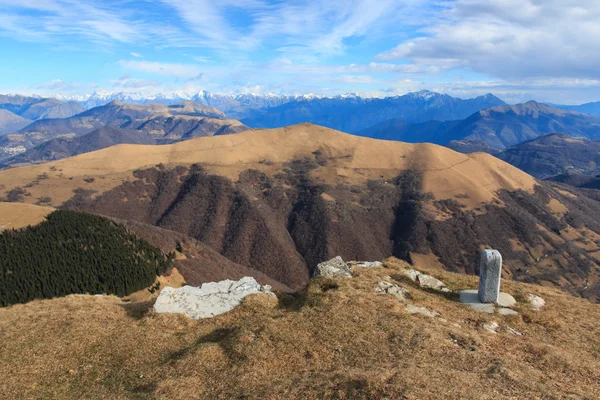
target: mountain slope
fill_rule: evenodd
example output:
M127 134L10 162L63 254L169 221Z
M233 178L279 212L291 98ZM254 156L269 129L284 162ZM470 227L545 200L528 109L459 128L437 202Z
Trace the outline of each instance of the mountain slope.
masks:
M165 146L121 145L42 165L0 171L0 194L15 201L34 203L44 197L49 204L145 223L180 232L207 245L233 262L255 269L293 288L302 287L317 263L337 255L350 259L380 259L392 254L410 261L417 254L434 254L449 270L476 273L480 246L491 246L501 251L506 263L506 274L514 279L556 286L593 300L599 299L600 290L600 204L582 192L535 181L531 176L492 156L482 153L466 155L435 145L381 141L353 136L312 125L306 124L281 129L243 132L239 134L197 139Z
M545 179L556 175L569 173L591 175L600 174L600 140L593 140L575 139L563 134L551 134L542 136L530 141L524 142L500 152L496 156L538 178Z
M429 142L439 144L446 144L454 140L477 140L497 149L503 149L545 134L560 132L571 136L584 137L590 139L600 138L600 117L562 110L531 101L524 104L494 107L477 112L464 120L443 122L435 121L429 121L424 123L404 125L400 124L391 125L384 123L359 132L361 136L390 139L411 142Z
M542 286L502 281L502 290L521 300L516 308L521 315L507 316L477 312L456 300L456 294L443 294L418 287L402 277L407 264L391 259L385 261L386 268L353 269L353 279L313 280L307 290L294 295L279 295L279 301L263 295L250 296L235 310L215 318L194 321L180 315L154 314L147 304L126 303L113 296L72 296L0 309L0 327L4 340L0 350L0 373L6 398L104 398L135 399L143 398L280 399L482 399L594 399L600 397L598 381L600 336L600 306ZM375 293L381 280L408 288L412 304L441 313L437 319L407 313L405 304L392 295ZM428 262L416 266L447 283L452 290L477 287L477 278L433 269ZM530 293L543 297L548 305L538 313L522 300ZM497 325L497 334L485 329Z
M156 140L144 132L108 127L104 127L91 132L82 136L71 138L57 138L41 144L23 153L8 159L0 163L0 168L5 168L10 166L32 164L58 160L80 154L102 149L119 144L156 144Z
M580 105L569 105L571 106L563 105L557 105L556 107L566 110L580 112L580 113L589 114L600 116L600 102L593 102Z
M58 118L67 118L82 112L86 109L76 102L72 101L64 103L56 99L50 98L31 97L16 95L0 95L0 108L14 113L24 118L32 120Z
M4 109L0 109L0 136L6 134L15 132L25 127L33 121L28 119L20 116Z
M11 147L22 146L29 149L55 138L71 138L81 136L101 127L114 127L142 132L143 137L149 135L156 140L169 142L196 137L234 133L247 129L244 125L237 121L228 119L223 113L213 108L187 101L183 103L170 105L156 104L133 105L115 102L86 111L70 118L58 119L39 120L17 133L5 136L0 139L0 147Z
M357 132L389 119L400 119L411 123L432 120L454 120L468 117L475 112L494 106L506 104L491 94L477 98L464 100L441 94L425 91L400 96L381 99L375 98L365 99L355 96L341 96L333 98L319 98L310 100L291 102L275 107L264 110L257 111L252 115L241 120L248 126L260 128L270 128L308 122L351 133Z

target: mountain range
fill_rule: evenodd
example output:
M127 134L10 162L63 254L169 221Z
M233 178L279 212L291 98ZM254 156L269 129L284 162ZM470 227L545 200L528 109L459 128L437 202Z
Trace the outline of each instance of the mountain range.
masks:
M67 118L87 110L82 105L74 101L63 102L53 98L34 97L17 95L0 95L0 109L5 110L29 120L34 120L58 118Z
M523 104L498 106L477 112L465 119L452 121L438 121L434 120L421 123L411 123L396 120L386 121L358 132L359 135L368 137L409 142L428 142L445 145L452 141L477 141L495 149L503 149L545 134L560 132L575 137L583 137L589 139L600 138L600 117L556 108L540 103L532 101Z
M584 239L584 231L600 232L600 203L574 188L556 187L554 183L538 181L526 173L484 152L466 155L432 144L409 144L364 138L308 124L271 130L247 131L232 135L205 137L161 146L119 145L53 162L0 171L0 195L13 201L78 210L158 226L200 241L233 262L256 270L293 289L304 286L317 263L339 254L345 259L376 260L392 255L409 261L420 255L433 254L448 270L475 273L480 246L491 246L502 251L508 277L519 280L556 286L595 301L600 293L600 260L595 258L596 245Z
M37 120L18 132L0 137L0 158L7 158L14 155L16 148L21 153L56 138L64 138L68 139L81 136L103 127L113 127L141 132L139 140L157 143L165 143L197 137L234 133L249 129L238 121L229 119L225 114L215 108L201 105L188 101L176 104L151 104L132 105L114 101L108 104L88 110L69 118Z

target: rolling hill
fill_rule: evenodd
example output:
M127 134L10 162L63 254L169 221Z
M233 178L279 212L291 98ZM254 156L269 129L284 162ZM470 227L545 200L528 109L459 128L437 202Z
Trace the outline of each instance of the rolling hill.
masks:
M188 101L182 103L169 105L157 104L134 105L115 102L86 111L70 118L38 120L17 133L3 136L0 140L0 159L4 148L4 159L11 155L8 150L20 146L27 150L53 139L58 138L72 138L81 136L103 127L111 127L140 132L141 140L145 140L148 135L158 142L170 142L202 136L207 136L234 133L247 129L244 125L237 121L228 119L223 113L211 107L204 106Z
M594 139L600 138L600 117L555 108L532 101L524 104L510 105L494 107L480 111L463 120L449 121L445 122L435 121L413 124L404 124L397 122L386 121L357 133L362 136L390 139L409 142L429 142L444 145L452 141L463 140L478 140L489 146L500 150L538 137L546 134L559 132L572 136Z
M436 257L447 270L476 273L480 246L491 246L500 250L506 261L505 277L559 287L594 301L599 299L600 204L582 192L538 180L493 156L481 153L466 155L432 144L410 144L362 138L308 124L272 130L248 131L233 135L200 138L163 146L120 145L45 164L0 171L0 195L11 201L44 204L131 220L179 232L208 246L231 261L259 271L291 288L304 287L316 263L340 254L346 259L378 260L393 255L411 261L420 253Z

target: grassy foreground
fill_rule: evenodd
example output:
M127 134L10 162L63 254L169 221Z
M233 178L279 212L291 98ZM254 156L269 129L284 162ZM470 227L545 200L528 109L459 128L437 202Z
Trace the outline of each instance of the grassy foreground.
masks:
M249 296L241 307L214 319L195 321L178 315L158 315L149 310L151 303L123 303L118 297L71 296L0 309L0 398L13 399L213 399L287 399L292 398L315 399L329 398L350 399L600 399L600 307L550 288L504 281L502 289L519 299L519 316L481 315L458 302L456 295L422 290L401 275L407 264L391 258L384 268L353 271L356 277L345 280L314 279L304 293L280 296L279 302L264 295ZM379 280L388 280L410 289L412 303L441 313L438 319L409 314L395 297L374 292ZM434 269L427 271L446 282L451 289L476 288L477 278ZM545 297L548 307L535 313L522 301L529 292ZM497 321L501 327L496 335L483 329L483 324ZM508 334L508 327L524 335Z

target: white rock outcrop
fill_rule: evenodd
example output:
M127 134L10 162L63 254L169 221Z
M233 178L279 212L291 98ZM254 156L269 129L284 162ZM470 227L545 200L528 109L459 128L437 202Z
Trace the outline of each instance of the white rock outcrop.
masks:
M237 307L246 296L253 294L266 294L275 297L269 285L262 286L253 277L245 277L237 281L227 280L216 282L204 283L201 287L186 286L179 288L165 287L157 298L153 309L158 313L167 313L184 314L194 319L210 318L227 312Z

